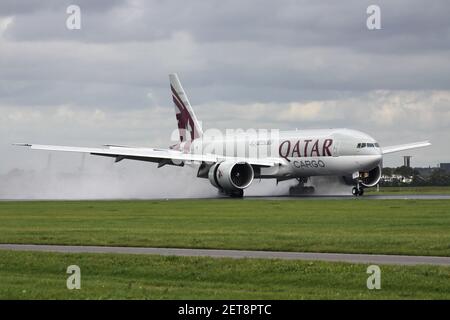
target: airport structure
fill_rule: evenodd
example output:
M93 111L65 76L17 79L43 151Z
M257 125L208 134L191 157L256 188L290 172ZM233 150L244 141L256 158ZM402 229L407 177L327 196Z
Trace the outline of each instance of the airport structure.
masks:
M440 163L440 166L439 166L441 170L443 170L448 173L450 173L450 163Z
M411 160L412 156L403 156L404 160L404 166L410 168L411 166Z

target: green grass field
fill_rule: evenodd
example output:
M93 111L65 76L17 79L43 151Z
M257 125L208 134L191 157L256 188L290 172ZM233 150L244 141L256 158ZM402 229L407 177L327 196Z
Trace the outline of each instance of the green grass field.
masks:
M341 263L333 263L250 259L223 259L100 254L74 254L14 252L0 250L0 299L450 299L450 268L426 266L407 267L393 266L381 266L381 290L367 290L367 265L356 265ZM66 289L67 266L77 264L81 270L81 290Z
M338 200L283 200L224 200L136 201L0 202L0 243L101 245L242 249L292 251L401 254L450 256L450 200L368 200L360 199Z
M332 200L225 200L130 201L60 201L0 202L0 243L142 246L332 252L431 255L450 256L450 200L366 200L362 199ZM367 290L367 265L357 264L256 259L226 259L100 254L70 254L31 252L0 251L0 299L170 299L450 299L450 267L424 266L382 266L382 290ZM66 286L66 267L72 264L80 265L82 276L82 290L68 290Z

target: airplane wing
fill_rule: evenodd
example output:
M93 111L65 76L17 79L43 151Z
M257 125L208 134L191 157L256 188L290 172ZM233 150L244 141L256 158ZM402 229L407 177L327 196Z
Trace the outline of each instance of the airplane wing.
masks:
M427 141L421 141L423 142L418 142L400 145L384 147L382 148L382 152L383 154L387 154L401 151L418 148L429 146L431 145L431 143Z
M252 165L258 166L269 167L284 163L284 160L280 158L257 158L233 157L210 154L199 154L185 153L180 151L168 149L144 148L140 148L122 147L109 145L107 148L74 147L66 146L46 145L17 143L13 145L27 147L32 149L52 151L61 151L70 152L87 153L98 156L114 157L116 162L118 162L125 159L156 162L161 166L168 164L180 164L186 161L199 162L209 162L213 163L228 160L238 162L246 162Z

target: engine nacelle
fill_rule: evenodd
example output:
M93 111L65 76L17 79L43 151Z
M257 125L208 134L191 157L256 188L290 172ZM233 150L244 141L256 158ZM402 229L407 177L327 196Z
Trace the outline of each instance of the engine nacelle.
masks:
M360 178L361 184L365 187L372 187L376 185L377 185L381 178L382 174L382 170L381 166L378 166L368 172L360 172Z
M381 178L382 174L382 170L381 166L378 166L367 172L360 172L359 174L360 184L365 187L373 187L378 184ZM350 176L344 176L343 179L346 184L350 185L354 185L357 181Z
M240 191L248 187L253 181L254 175L253 167L249 164L245 162L237 162L225 161L216 164L211 167L208 173L208 178L212 185L219 189L229 193Z

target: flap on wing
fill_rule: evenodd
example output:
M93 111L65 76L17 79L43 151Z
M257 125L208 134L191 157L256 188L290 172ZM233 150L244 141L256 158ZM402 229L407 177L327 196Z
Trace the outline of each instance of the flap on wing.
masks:
M401 151L418 148L430 146L431 144L430 142L426 141L421 141L423 142L418 142L400 145L384 147L382 148L382 152L383 154L387 154Z

